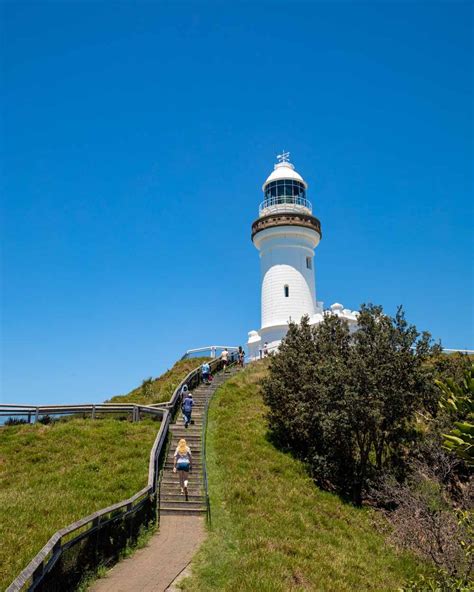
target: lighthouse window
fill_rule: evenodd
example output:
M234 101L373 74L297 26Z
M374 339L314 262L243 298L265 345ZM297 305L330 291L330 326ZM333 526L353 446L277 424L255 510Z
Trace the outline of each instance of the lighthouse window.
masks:
M305 190L304 186L301 182L294 180L287 179L270 182L265 189L266 196L281 198L276 201L279 203L294 203L294 197L305 198ZM289 200L284 198L292 198Z
M290 286L286 285L284 287L284 293L285 297L289 297L289 287Z
M306 266L308 269L312 269L312 262L311 257L306 257Z

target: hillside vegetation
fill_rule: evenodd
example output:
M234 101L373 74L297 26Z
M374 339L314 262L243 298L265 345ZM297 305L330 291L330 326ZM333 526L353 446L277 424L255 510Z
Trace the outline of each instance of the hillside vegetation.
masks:
M439 345L433 343L429 333L408 322L401 306L394 316L386 314L380 305L367 304L360 307L356 331L351 334L347 323L334 315L327 316L316 326L310 326L306 316L299 324L290 323L288 332L277 354L271 357L268 378L263 381L263 399L270 410L268 417L269 436L276 446L302 461L317 484L324 490L338 493L358 505L370 505L386 515L393 529L392 537L397 546L418 554L433 566L429 590L472 591L474 516L473 509L474 493L472 474L474 439L474 378L469 357L460 354L443 357ZM410 583L411 589L427 590L426 581Z
M422 569L410 555L399 553L386 543L381 532L386 525L375 512L345 503L336 495L324 492L317 488L299 461L275 448L267 439L266 408L262 400L260 382L267 373L266 363L259 362L230 380L218 391L210 406L208 437L208 464L212 517L212 530L193 563L192 576L181 583L185 591L254 592L287 592L291 590L312 590L320 592L392 591Z
M5 426L0 429L0 590L4 589L18 574L57 530L95 511L127 498L147 484L149 453L159 428L159 422L146 419L138 423L109 418L96 420L68 418L47 424ZM178 362L160 377L143 381L142 385L126 395L113 397L112 401L149 404L168 400L179 382L203 361L195 358Z
M114 396L107 402L122 403L131 403L148 405L168 401L171 397L174 390L187 374L204 362L210 358L190 358L176 362L173 367L157 378L149 378L144 380L141 386L134 389L127 394Z

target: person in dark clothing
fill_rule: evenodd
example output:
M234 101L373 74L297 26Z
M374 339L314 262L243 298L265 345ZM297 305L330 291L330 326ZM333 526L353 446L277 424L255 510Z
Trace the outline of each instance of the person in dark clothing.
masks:
M243 350L242 346L239 346L238 353L238 365L243 368L244 366L245 355L245 351Z
M182 404L182 410L185 424L185 428L188 428L188 426L191 421L192 410L194 403L191 393L188 393Z
M181 407L183 403L185 398L187 397L189 393L188 387L185 383L182 388L180 394L180 399Z

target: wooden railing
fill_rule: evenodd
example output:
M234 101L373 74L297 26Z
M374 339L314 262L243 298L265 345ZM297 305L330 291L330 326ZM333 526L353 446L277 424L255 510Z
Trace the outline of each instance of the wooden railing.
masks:
M17 416L28 418L28 422L34 421L35 422L39 421L41 417L49 416L78 415L90 415L92 419L96 418L97 414L107 414L130 413L133 421L139 421L141 414L150 414L154 416L161 416L163 411L167 407L167 403L154 405L149 406L134 404L87 404L69 405L39 406L0 404L0 417L4 417L13 418Z
M82 580L85 573L95 571L99 565L109 565L120 558L120 553L131 541L136 540L141 528L155 522L158 514L159 478L162 465L166 456L169 425L180 404L182 387L186 384L191 391L201 382L200 366L192 371L179 383L168 402L148 406L124 404L37 406L0 405L0 415L23 415L34 414L36 421L41 415L88 414L93 418L97 412L104 413L131 412L134 420L138 420L143 413L161 417L161 424L150 453L147 485L131 497L83 518L56 532L45 545L8 587L6 592L18 592L24 590L42 592L74 590ZM222 366L221 359L210 361L211 372L217 372Z

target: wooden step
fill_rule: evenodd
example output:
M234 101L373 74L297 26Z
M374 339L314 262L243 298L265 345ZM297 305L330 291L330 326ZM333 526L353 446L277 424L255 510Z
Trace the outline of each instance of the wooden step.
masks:
M162 505L164 506L160 506L160 514L163 515L204 515L207 513L207 509L205 505L199 508L179 507L178 508L174 507L170 507L166 505Z
M173 477L167 478L164 477L161 483L161 488L163 492L171 492L175 491L179 486L179 478L177 474L173 474ZM201 480L197 479L196 475L192 474L190 479L188 479L189 487L193 492L203 492Z
M183 433L186 440L186 434L190 440L193 441L202 440L202 429L197 430L193 429L193 425L186 428L184 426L175 426L173 430L169 433L177 439L177 441L183 437L182 435Z
M188 486L190 494L197 495L204 495L203 480L199 478L192 474L188 481ZM178 478L176 475L176 480L171 483L169 482L163 485L161 490L160 495L179 495L180 487Z
M206 504L204 500L198 500L194 501L189 498L187 502L183 493L183 495L179 495L177 500L162 500L160 505L164 505L168 507L181 507L198 508Z
M162 480L163 487L170 488L176 486L179 482L179 477L177 473L170 472L168 473L164 473L163 476L163 482ZM188 476L189 485L194 488L198 488L202 487L202 473L198 471L194 472L193 470Z
M205 496L202 494L198 494L188 491L188 502L186 502L185 494L181 494L179 488L173 493L162 493L160 496L160 503L166 505L178 503L186 503L190 502L194 504L206 504Z
M202 464L201 460L197 461L193 461L192 466L192 471L196 470L201 470L203 465ZM168 469L168 470L172 471L174 466L174 462L170 460L166 460L164 467L165 471Z

